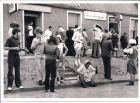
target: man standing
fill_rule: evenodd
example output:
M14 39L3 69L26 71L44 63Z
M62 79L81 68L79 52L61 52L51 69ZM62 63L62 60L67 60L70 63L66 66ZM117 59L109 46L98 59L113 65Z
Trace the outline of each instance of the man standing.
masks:
M21 83L20 76L20 59L19 55L20 47L19 48L20 44L19 39L20 30L18 29L13 29L12 34L14 35L12 36L8 39L7 40L5 46L4 50L5 48L5 50L9 50L8 57L8 76L7 74L8 80L8 90L10 90L11 92L13 83L14 78L13 73L13 68L15 68L15 83L16 87L20 88L24 88L23 87Z
M52 37L52 26L49 26L47 30L45 32L43 38L44 36L44 41L47 42L50 38L51 35Z
M92 29L93 37L93 43L92 56L94 58L99 58L100 55L99 54L100 45L102 38L102 30L101 26L100 26L96 24L97 25L93 26L93 31Z
M127 33L125 33L121 36L120 40L122 48L125 49L127 46L128 41L127 40Z
M102 42L101 47L102 52L102 56L104 67L104 73L105 71L104 77L107 79L113 80L111 78L111 51L115 51L113 48L112 42L110 37L106 35L105 36Z

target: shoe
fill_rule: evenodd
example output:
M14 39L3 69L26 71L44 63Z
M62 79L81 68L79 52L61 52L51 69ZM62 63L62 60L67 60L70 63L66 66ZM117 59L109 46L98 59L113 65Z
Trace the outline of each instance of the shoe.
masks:
M22 89L23 89L23 86L21 84L20 86L16 86L17 88Z
M45 92L49 92L49 90L45 90Z
M129 82L129 85L132 86L134 85L134 82Z
M60 81L57 81L57 85L61 85Z
M76 59L75 64L77 67L78 65L78 61Z
M7 88L9 92L10 91L12 90L12 87L9 87Z
M58 91L54 90L50 90L50 92L56 93L60 93Z
M66 84L65 80L61 79L63 80L60 80L60 83Z
M44 80L43 85L45 85L45 81Z
M98 85L95 83L90 83L89 85L92 87L96 87Z
M111 78L105 78L111 80L113 79Z
M81 87L86 88L88 87L85 85Z
M24 89L23 88L22 84L21 86L19 86L20 89Z
M39 86L42 86L43 85L42 80L39 80L38 83Z

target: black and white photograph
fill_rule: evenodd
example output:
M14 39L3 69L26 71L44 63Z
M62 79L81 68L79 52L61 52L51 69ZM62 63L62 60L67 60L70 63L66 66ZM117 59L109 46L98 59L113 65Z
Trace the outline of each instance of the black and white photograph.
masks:
M62 1L49 2L49 1L44 2L42 1L38 2L34 1L30 2L1 2L2 9L0 13L2 17L1 28L1 96L3 101L51 101L64 101L62 100L71 101L75 100L77 101L118 101L135 101L139 100L139 71L138 67L139 65L138 61L139 39L139 22L139 1L104 1L72 1L68 2Z

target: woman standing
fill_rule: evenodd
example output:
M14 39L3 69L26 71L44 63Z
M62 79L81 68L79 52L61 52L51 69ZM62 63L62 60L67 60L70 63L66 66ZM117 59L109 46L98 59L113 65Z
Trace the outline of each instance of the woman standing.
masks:
M76 53L75 58L75 64L76 66L80 66L81 65L80 58L81 49L83 45L83 41L82 43L83 39L82 32L82 28L80 27L78 27L76 32L74 34L72 38L72 39L74 42L74 48Z

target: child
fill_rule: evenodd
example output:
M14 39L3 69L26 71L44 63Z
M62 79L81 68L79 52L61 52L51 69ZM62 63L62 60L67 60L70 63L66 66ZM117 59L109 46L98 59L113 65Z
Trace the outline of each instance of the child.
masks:
M95 87L96 85L95 81L94 83L95 79L94 81L95 77L96 69L92 66L90 61L88 60L86 60L85 63L80 66L77 71L79 75L79 79L81 83L81 86L84 88L88 87L86 86L89 85Z
M67 54L68 50L68 49L64 43L63 43L60 35L57 35L56 38L58 46L58 47L60 54L59 60L58 63L59 66L59 63L62 63L62 74L59 79L59 77L57 77L58 84L62 83L65 83L64 78L65 70L66 62L65 55ZM58 82L60 81L60 83ZM57 72L58 72L58 71L57 70ZM62 80L60 80L60 79L61 79Z
M127 48L125 49L124 50L124 54L125 52L128 56L127 59L128 57L127 64L127 71L130 75L130 80L129 85L134 85L135 78L135 74L137 73L136 67L137 69L137 59L138 53L137 49L135 45L136 45L136 40L135 39L131 39L130 41L129 39L129 44Z
M42 32L41 28L37 27L35 30L36 38L34 38L32 42L31 49L34 50L35 59L34 63L35 61L35 66L37 71L38 83L40 86L44 83L43 82L45 79L44 74L45 76L44 70L45 72L45 68L43 68L43 60L42 60L44 48L44 43L42 41L42 37L41 37L43 32Z

